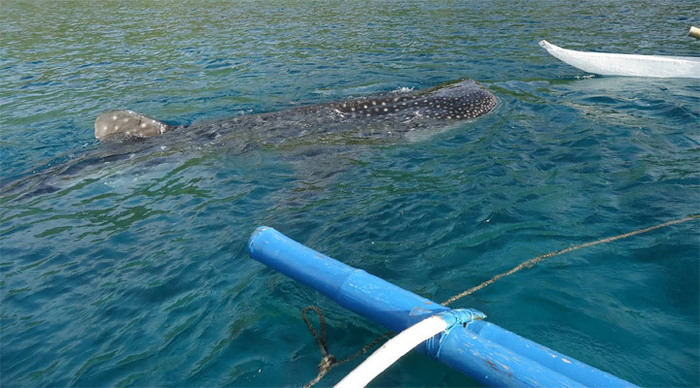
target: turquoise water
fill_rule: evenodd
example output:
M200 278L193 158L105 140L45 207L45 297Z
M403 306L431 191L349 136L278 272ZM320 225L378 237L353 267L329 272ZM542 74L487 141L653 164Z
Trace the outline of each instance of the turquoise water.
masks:
M492 114L431 138L407 144L358 144L356 154L334 158L333 147L322 148L322 168L280 149L241 153L205 148L155 166L136 168L125 163L99 180L89 176L68 181L61 190L18 200L8 194L0 198L1 309L0 386L300 386L314 378L320 355L299 314L310 303L321 306L329 323L329 350L340 358L355 352L384 329L334 305L325 298L249 259L245 244L256 225L268 225L309 246L439 302L535 256L700 212L700 85L697 80L663 80L590 77L549 57L536 43L541 39L572 49L699 56L699 43L684 36L690 24L700 25L696 1L419 2L225 2L61 2L4 0L0 6L0 157L3 185L99 148L91 132L96 115L104 109L133 109L176 124L188 124L410 87L418 89L461 78L476 78L497 95L500 103ZM486 312L489 321L642 386L696 386L700 384L700 239L696 220L631 238L566 254L505 279L456 303ZM475 382L438 363L412 353L381 376L374 386L471 386ZM347 364L330 372L321 384L332 385L355 365Z

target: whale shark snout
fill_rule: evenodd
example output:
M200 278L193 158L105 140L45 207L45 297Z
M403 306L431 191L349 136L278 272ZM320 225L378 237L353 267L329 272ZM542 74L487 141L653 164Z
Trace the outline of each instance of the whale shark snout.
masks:
M447 83L430 89L416 91L408 90L396 91L373 96L291 109L286 111L241 116L215 123L196 124L184 129L213 138L224 137L234 131L245 137L247 132L254 132L254 138L263 143L280 143L285 140L315 135L328 138L329 132L341 137L345 135L371 139L383 138L408 137L407 133L419 130L434 132L447 126L450 122L473 119L488 113L497 105L497 99L488 89L471 79ZM100 140L111 141L137 140L158 136L177 128L179 130L184 128L172 126L139 113L127 110L112 110L100 113L95 123L95 137Z

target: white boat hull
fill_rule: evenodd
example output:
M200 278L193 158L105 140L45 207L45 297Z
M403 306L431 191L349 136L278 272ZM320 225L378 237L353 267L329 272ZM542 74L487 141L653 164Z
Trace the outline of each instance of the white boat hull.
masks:
M554 57L568 64L586 72L600 75L669 78L700 78L700 57L688 57L666 56L586 52L565 49L549 43L543 39L538 43Z

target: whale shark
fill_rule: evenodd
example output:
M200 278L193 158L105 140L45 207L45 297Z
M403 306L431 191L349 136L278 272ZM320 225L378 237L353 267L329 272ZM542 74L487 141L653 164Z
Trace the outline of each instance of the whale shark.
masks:
M357 145L418 140L451 128L466 120L471 120L487 114L497 105L497 98L484 86L473 80L458 80L422 90L403 89L339 101L298 107L275 112L242 115L227 119L194 123L190 125L173 125L130 110L107 110L96 116L94 137L99 140L99 146L62 163L33 170L38 171L11 183L2 185L3 199L8 192L35 195L57 191L70 184L65 183L88 176L93 180L99 179L123 166L140 165L146 169L178 155L209 148L223 147L229 152L240 154L255 149L268 148L286 150L296 150L323 145L331 145L334 153Z
M313 137L323 137L328 134L341 134L368 139L389 138L410 138L413 131L428 130L434 132L452 122L473 119L490 112L495 106L497 101L494 95L483 86L472 80L462 80L419 91L402 90L338 102L309 106L278 112L242 116L223 121L189 126L173 126L131 110L109 110L98 115L95 124L95 137L102 141L126 141L150 138L174 131L189 131L195 135L214 139L231 134L237 139L246 131L254 131L256 141L266 144L274 144L295 139ZM230 137L220 141L231 141Z

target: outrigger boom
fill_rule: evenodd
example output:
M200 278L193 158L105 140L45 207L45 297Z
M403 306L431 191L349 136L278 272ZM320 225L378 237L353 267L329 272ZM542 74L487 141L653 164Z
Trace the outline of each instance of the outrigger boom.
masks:
M646 55L592 52L565 49L543 40L538 44L556 58L572 66L589 73L607 76L624 76L666 78L700 78L700 57L676 56Z
M364 271L344 264L299 243L268 227L259 227L251 236L248 246L252 258L326 295L345 308L372 320L396 332L400 332L429 317L440 316L446 321L459 321L440 334L424 342L417 349L429 356L489 386L549 387L556 386L579 387L613 387L634 386L633 384L529 340L479 318L484 315L472 310L451 309L410 292Z

